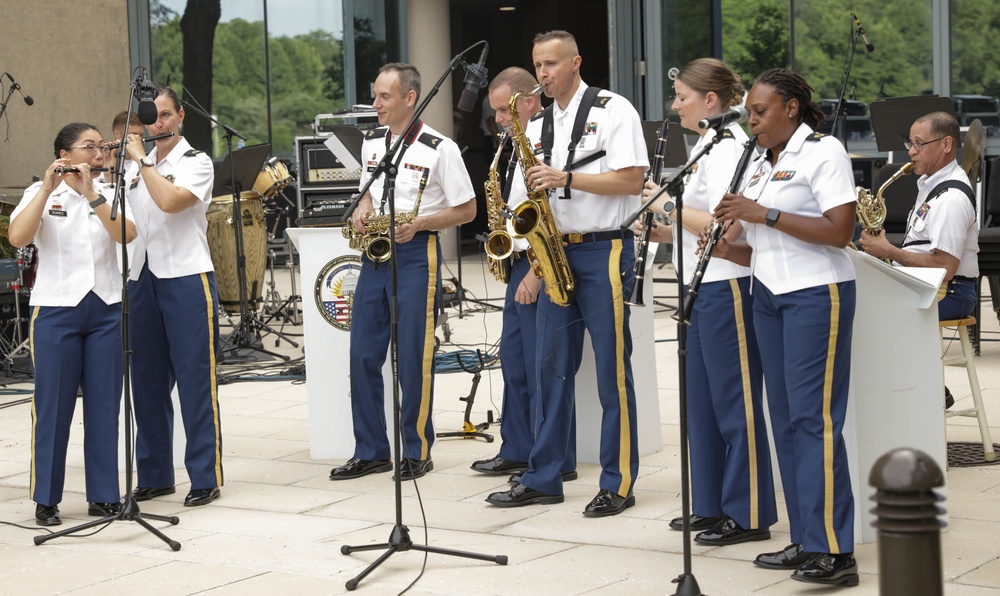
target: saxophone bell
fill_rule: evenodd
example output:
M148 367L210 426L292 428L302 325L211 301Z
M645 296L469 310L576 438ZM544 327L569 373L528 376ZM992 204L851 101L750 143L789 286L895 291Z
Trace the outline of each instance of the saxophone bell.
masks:
M508 232L501 230L495 230L490 233L485 242L485 250L488 258L496 260L501 260L510 256L513 251L513 240Z

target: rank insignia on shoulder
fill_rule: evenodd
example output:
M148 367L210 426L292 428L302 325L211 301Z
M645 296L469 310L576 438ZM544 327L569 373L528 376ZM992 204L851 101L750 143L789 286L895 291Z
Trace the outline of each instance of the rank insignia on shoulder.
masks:
M822 138L828 136L824 133L818 132L814 132L808 136L806 140L813 141L818 140Z
M432 135L428 133L424 133L419 136L418 141L436 150L443 139L439 137Z
M534 121L543 118L546 111L551 109L551 105L550 107L546 108L532 116L529 120L530 121Z
M185 157L194 157L202 153L202 152L196 149L192 148L193 149L190 149L186 152L184 154Z
M612 98L611 96L600 96L594 101L593 107L605 108L607 104Z
M388 128L375 128L368 130L364 138L369 139L380 138L385 136L387 132Z

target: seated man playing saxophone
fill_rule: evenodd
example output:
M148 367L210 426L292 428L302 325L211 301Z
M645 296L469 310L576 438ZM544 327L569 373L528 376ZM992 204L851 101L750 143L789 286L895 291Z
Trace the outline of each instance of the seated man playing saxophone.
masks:
M968 177L956 160L956 152L960 142L959 125L955 117L944 112L933 112L918 118L911 127L909 137L905 144L915 173L920 176L917 182L918 192L914 206L908 218L905 238L901 248L894 247L883 235L873 235L866 231L861 234L860 243L864 251L872 256L889 259L898 265L912 267L938 267L946 270L947 292L938 304L939 320L961 319L972 314L976 300L975 282L979 275L978 260L978 227L976 219L975 196Z

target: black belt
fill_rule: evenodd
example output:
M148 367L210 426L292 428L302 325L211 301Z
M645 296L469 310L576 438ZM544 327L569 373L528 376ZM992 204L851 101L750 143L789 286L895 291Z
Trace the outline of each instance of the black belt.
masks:
M618 229L614 230L588 233L568 233L563 235L563 241L569 244L574 244L603 241L619 239L623 239L624 235L623 230Z
M517 260L522 258L526 258L527 254L527 253L526 249L522 251L516 251L512 252L510 256L512 260Z
M957 276L953 276L952 280L955 281L973 282L976 280L973 278L963 276L959 276L955 275Z

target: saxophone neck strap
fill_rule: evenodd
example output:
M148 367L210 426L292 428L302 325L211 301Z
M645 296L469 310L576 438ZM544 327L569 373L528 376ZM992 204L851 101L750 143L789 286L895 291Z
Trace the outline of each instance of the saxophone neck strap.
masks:
M514 177L517 170L517 161L516 150L512 154L508 164L504 185L501 194L502 199L505 204L508 202Z
M603 89L591 86L585 90L577 111L571 134L564 171L571 172L575 169L605 156L607 151L602 150L576 162L573 161L576 148L583 136L590 110L596 105L604 108L610 97L603 97L598 103L598 95ZM543 113L542 136L541 141L545 165L551 165L552 148L554 144L554 122L553 107L549 106ZM566 187L562 199L571 199L571 189Z

